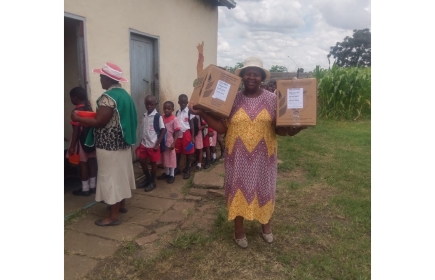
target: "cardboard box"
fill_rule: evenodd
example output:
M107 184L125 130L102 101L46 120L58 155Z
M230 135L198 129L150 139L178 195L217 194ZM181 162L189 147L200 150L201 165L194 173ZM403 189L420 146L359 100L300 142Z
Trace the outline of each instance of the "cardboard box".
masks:
M292 126L315 126L317 118L317 80L314 78L309 78L307 79L283 80L277 81L277 114L276 125L281 127Z
M194 89L190 99L195 103L194 109L195 108L201 109L219 118L224 118L229 117L239 86L241 82L241 78L229 72L214 65L208 65L200 74L194 85Z

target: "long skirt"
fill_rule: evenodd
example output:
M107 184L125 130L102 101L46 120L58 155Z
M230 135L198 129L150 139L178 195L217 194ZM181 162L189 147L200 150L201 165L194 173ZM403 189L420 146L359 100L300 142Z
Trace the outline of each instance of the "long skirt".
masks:
M96 197L95 201L103 201L108 204L112 205L126 198L132 198L131 190L136 188L132 161L131 148L123 150L111 151L96 148L98 168Z

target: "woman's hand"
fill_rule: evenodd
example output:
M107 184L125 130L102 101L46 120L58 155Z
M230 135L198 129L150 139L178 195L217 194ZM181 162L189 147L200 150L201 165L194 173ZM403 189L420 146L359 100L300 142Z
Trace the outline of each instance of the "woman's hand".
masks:
M200 115L204 113L203 110L199 109L194 109L193 106L196 105L192 102L190 102L188 107L191 112L195 115Z
M308 128L305 126L300 126L298 127L286 127L288 137L289 136L294 136L300 132L302 130Z
M228 128L222 123L222 119L219 119L207 113L200 109L194 109L193 106L196 105L192 102L190 102L188 107L191 112L195 115L197 115L201 116L208 125L210 127L214 130L221 134L226 134Z
M73 111L71 114L71 120L75 122L79 122L79 117L76 112L77 111Z
M297 127L276 127L275 132L277 135L284 136L294 136L300 132L302 130L308 128L304 126L299 126Z

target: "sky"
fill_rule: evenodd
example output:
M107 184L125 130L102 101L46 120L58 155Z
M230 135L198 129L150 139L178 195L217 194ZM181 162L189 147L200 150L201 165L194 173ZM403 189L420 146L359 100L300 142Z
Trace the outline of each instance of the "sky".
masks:
M297 68L304 68L305 73L311 71L318 65L323 68L329 68L327 56L331 46L335 46L336 42L342 42L346 36L352 36L354 29L371 28L371 0L305 0L301 1L287 0L235 0L237 4L236 8L230 9L224 6L219 8L218 43L218 53L217 62L219 66L227 66L234 67L237 62L243 62L248 56L259 56L263 61L264 67L269 69L274 65L286 66L290 72L295 72ZM331 56L331 67L334 59Z

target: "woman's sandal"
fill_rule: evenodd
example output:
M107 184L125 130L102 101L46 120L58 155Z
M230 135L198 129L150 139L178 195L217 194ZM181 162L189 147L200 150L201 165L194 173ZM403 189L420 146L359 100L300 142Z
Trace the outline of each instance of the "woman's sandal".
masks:
M234 239L237 245L242 248L245 249L248 247L248 242L246 236L240 239L236 239L235 234L234 235Z
M121 223L119 219L116 220L109 223L105 224L101 221L104 219L99 219L101 220L96 220L95 223L96 225L101 226L113 226L120 225L120 223Z
M119 208L119 212L122 213L127 213L128 211L128 209L124 207L125 208ZM106 209L111 210L111 206L110 205L106 207L108 208Z
M269 243L269 244L273 242L274 238L273 240L273 236L272 232L268 234L263 233L263 231L261 231L261 236L263 240L267 243Z

